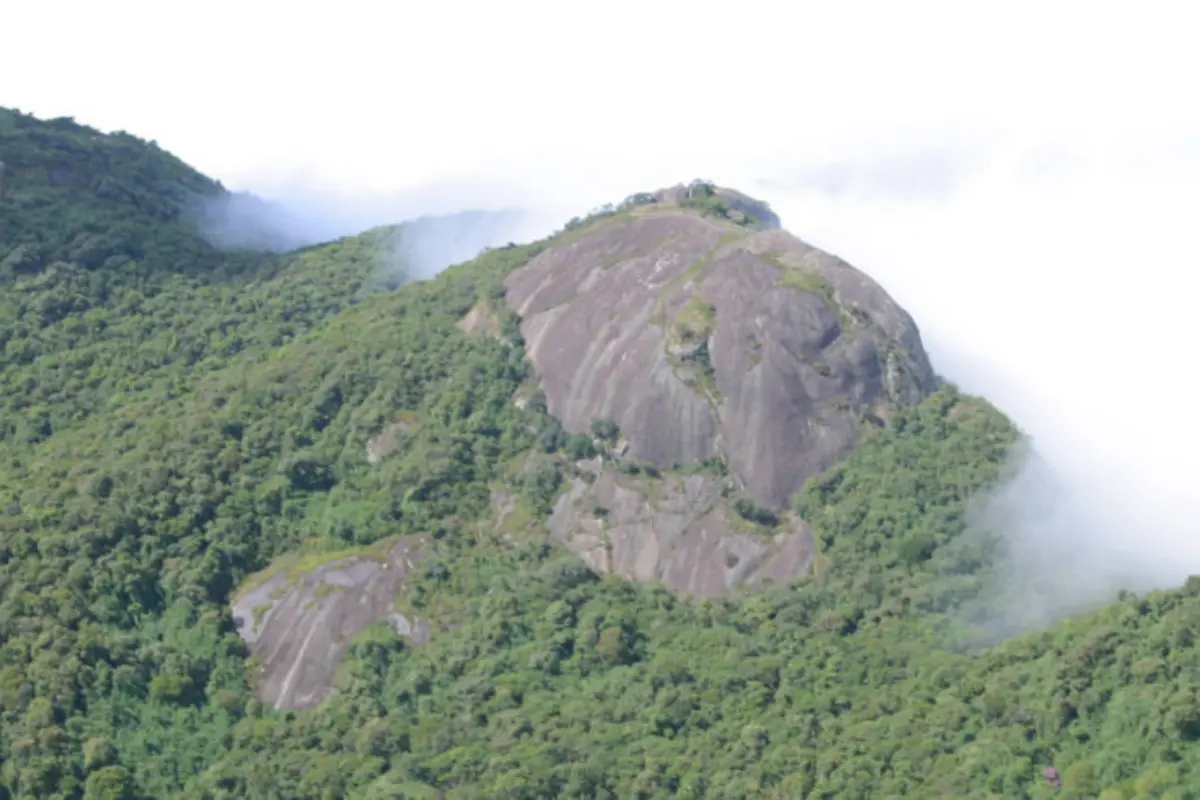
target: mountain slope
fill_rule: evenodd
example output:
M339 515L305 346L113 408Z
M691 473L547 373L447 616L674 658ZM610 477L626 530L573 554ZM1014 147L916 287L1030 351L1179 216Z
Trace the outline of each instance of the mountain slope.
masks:
M132 280L115 264L72 268L94 304L38 321L33 302L63 285L51 263L12 273L11 281L45 281L9 311L22 326L5 347L38 350L3 366L6 435L0 437L0 797L803 797L807 796L1192 797L1200 790L1200 659L1196 645L1199 587L1123 599L1101 611L981 651L968 623L986 592L1004 541L967 527L971 506L1001 475L1019 432L991 405L946 386L863 425L840 461L807 481L774 523L803 522L811 535L811 577L689 603L664 587L601 576L546 536L574 482L640 480L649 504L674 482L722 482L720 462L655 468L628 458L625 426L581 418L586 434L552 415L506 282L543 256L654 206L641 197L629 207L577 222L544 243L496 249L425 282L377 292L379 231L293 254L201 255L227 265L201 275L185 264L139 266ZM257 696L271 664L250 647L230 605L259 586L311 592L315 610L334 606L338 589L319 582L346 564L394 558L400 543L416 554L389 613L360 631L329 631L333 691L315 709L277 711ZM689 225L733 226L747 237L776 237L770 215L744 196L690 190L674 196ZM170 238L191 236L185 222L154 224L133 204L108 206L90 183L53 196ZM718 500L746 524L735 532L761 543L781 531L734 485ZM0 241L8 259L20 240L74 241L79 232L19 228ZM427 627L427 644L396 632L396 616ZM64 124L23 120L23 127L52 140ZM1052 766L1062 774L1061 792L1043 777ZM53 215L21 224L54 226Z
M197 226L202 207L217 207L234 196L163 151L125 134L105 135L67 120L44 122L0 109L0 161L6 165L0 203L0 388L0 438L39 439L100 409L117 394L148 391L165 396L176 394L202 374L222 367L237 357L256 358L378 290L403 284L414 248L425 271L432 257L461 256L485 237L495 238L512 216L478 212L427 219L285 254L217 249Z
M165 394L242 351L278 346L321 319L347 306L372 277L378 244L368 239L343 243L324 253L279 257L251 252L222 252L209 245L188 220L188 208L222 194L220 187L162 151L125 134L105 135L63 119L46 123L0 109L0 158L6 166L4 191L0 195L0 343L4 353L0 381L5 411L0 436L36 440L99 409L116 394L158 387Z
M6 309L7 352L28 354L4 363L3 463L0 467L0 582L5 600L0 619L9 700L5 730L15 736L35 682L52 720L75 732L49 750L6 760L6 780L25 791L81 785L81 761L58 761L82 745L80 720L100 716L107 731L160 730L147 699L166 697L186 708L209 703L225 681L248 691L240 666L246 655L223 604L231 586L272 557L320 533L341 543L371 540L394 530L393 517L407 513L413 530L428 517L421 503L395 504L389 477L373 476L381 503L367 510L352 497L329 504L316 529L305 520L278 526L307 496L326 498L322 460L346 447L344 438L321 454L306 447L337 410L341 391L371 426L435 386L434 398L453 403L453 386L504 375L506 358L489 355L490 342L476 345L477 359L452 365L456 344L444 345L426 330L429 314L449 311L445 331L461 337L453 322L478 299L474 281L431 297L403 296L399 316L411 324L396 328L388 311L374 307L373 317L344 318L317 350L303 349L277 369L279 348L368 297L379 284L381 268L403 272L404 263L389 260L404 230L381 230L291 255L223 254L209 247L182 220L163 226L128 208L127 224L147 234L187 239L218 268L208 273L183 263L138 262L133 268L52 263L14 278ZM60 220L88 219L96 199L86 187L60 191L29 173L7 186L6 202L22 203L44 191L58 204ZM442 482L455 487L453 464L435 451L462 432L428 430L410 464L430 475L429 492ZM46 297L59 290L63 273L80 278L87 303L46 320L36 316ZM386 359L371 375L340 352L374 327L383 333L363 358ZM34 139L95 134L64 123L33 123ZM171 751L139 763L152 774L167 759L164 775L187 769ZM334 374L316 403L307 382L336 371L342 363L344 384ZM277 476L300 492L289 504L271 480ZM300 427L280 425L284 408L294 402ZM8 164L21 163L6 135L1 152ZM196 753L217 743L199 736L190 740ZM359 405L377 384L374 412ZM453 489L440 502L453 509L462 496ZM288 464L259 456L288 451ZM0 245L11 254L22 245L6 238ZM117 155L104 168L128 169ZM14 239L40 238L36 228ZM152 241L146 252L170 250ZM416 357L387 360L412 349ZM409 479L404 463L390 465Z
M222 259L182 222L183 212L200 198L220 195L222 187L162 150L127 134L104 134L65 118L45 122L7 109L0 109L0 160L4 165L0 238L6 247L0 278L10 280L13 274L34 273L53 261L72 262L89 271L130 261L144 262L149 268L203 274L222 267Z

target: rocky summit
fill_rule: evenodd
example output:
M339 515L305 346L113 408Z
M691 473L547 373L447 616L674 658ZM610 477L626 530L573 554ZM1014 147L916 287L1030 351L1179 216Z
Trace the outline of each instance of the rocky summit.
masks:
M857 269L780 229L756 230L764 215L775 229L779 221L764 205L734 191L712 188L699 209L721 208L724 197L739 198L720 214L695 212L685 186L650 194L655 199L561 239L507 278L505 300L521 319L521 331L550 410L570 432L585 432L596 419L614 419L629 440L631 457L665 468L718 457L755 503L779 510L805 481L834 465L854 446L861 425L920 401L938 385L914 321L876 282Z
M878 284L857 269L783 231L768 205L733 190L695 182L631 196L624 204L568 231L505 279L505 302L519 318L522 337L549 412L572 434L589 434L598 420L612 420L622 434L621 461L677 471L720 464L719 474L657 475L623 470L610 459L576 464L547 524L548 534L578 552L592 568L635 579L659 581L692 597L712 596L741 583L786 582L808 572L814 552L807 522L787 512L788 500L804 483L845 458L864 431L927 396L938 384L913 321ZM472 331L483 323L476 308L462 323Z

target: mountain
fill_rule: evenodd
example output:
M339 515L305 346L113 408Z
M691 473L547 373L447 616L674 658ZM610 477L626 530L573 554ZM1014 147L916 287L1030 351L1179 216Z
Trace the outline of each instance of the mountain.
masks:
M972 509L1005 475L1021 433L994 407L935 379L913 322L868 276L784 233L766 205L704 182L636 195L535 243L492 248L425 281L408 281L402 225L284 253L218 250L196 227L188 204L224 190L147 142L0 111L0 261L3 267L0 464L0 797L807 797L811 796L1190 797L1200 792L1199 582L1143 597L1126 594L1097 611L993 645L979 631L1004 554L1004 536L972 524Z
M503 340L504 318L520 321L511 344L525 349L533 374L517 400L553 417L539 436L540 449L563 457L525 456L521 480L540 480L548 487L544 505L562 488L548 519L518 490L492 487L493 522L485 535L525 541L553 536L599 571L659 582L693 597L713 596L742 583L787 582L809 572L816 553L807 521L784 512L791 494L847 456L862 433L933 392L936 382L913 321L868 276L782 232L769 211L740 194L702 183L641 195L540 245L535 255L504 277L503 298L480 299L456 324L469 335ZM390 614L402 631L429 621L395 613L386 598L407 581L412 552L429 548L426 543L373 560L357 558L319 566L320 575L271 572L239 591L233 611L247 640L264 661L260 679L263 699L281 706L309 706L326 697L347 641L338 646L330 632L355 632ZM418 422L381 427L360 457L386 471L399 437L412 436Z

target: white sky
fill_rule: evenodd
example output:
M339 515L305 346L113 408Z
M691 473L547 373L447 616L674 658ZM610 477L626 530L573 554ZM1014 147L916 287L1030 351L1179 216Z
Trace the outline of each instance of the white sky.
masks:
M1098 518L1082 542L1119 551L1132 540L1164 561L1170 580L1200 569L1200 428L1195 421L1198 251L1193 232L1200 209L1200 48L1195 44L1200 8L1188 3L1003 2L786 2L747 4L684 2L343 2L310 6L278 2L11 2L0 15L0 103L44 116L71 115L86 123L152 138L228 186L370 209L393 195L419 199L432 212L505 204L537 208L545 230L601 202L701 176L770 200L794 233L841 255L876 277L914 314L940 371L996 401L1034 435Z

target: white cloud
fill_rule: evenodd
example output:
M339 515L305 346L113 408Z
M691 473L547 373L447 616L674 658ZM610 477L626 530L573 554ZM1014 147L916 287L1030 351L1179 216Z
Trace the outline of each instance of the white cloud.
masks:
M555 184L552 170L614 183L698 170L781 169L780 160L821 157L922 138L933 128L986 126L1072 138L1095 131L1131 131L1197 115L1188 77L1194 64L1186 20L1153 11L1187 6L1140 5L1137 16L1076 4L1005 3L990 10L953 2L764 3L742 10L671 0L652 3L612 0L602 8L533 1L381 4L349 0L319 13L299 13L292 3L219 1L164 6L145 0L116 0L102 5L80 2L29 3L6 11L3 100L42 113L69 113L104 127L126 127L145 134L236 185L304 170L324 183L360 190L405 188L448 177L520 172L528 183Z
M233 187L319 196L360 212L422 197L434 212L466 207L536 206L545 230L599 203L700 175L771 200L790 229L873 273L916 316L941 371L993 399L1035 436L1093 522L1071 527L1081 546L1120 561L1130 540L1158 561L1154 579L1172 582L1200 568L1199 428L1192 422L1197 252L1191 231L1200 201L1200 104L1193 102L1200 55L1193 43L1197 12L1184 2L1131 5L923 2L760 3L752 7L616 0L598 6L542 2L341 3L314 14L277 2L164 5L118 0L106 4L33 2L5 12L0 103L144 134Z
M966 388L988 396L1034 436L1038 447L1066 484L1054 519L1026 518L1026 534L1046 537L1045 550L1078 550L1077 558L1037 561L1049 580L1083 593L1111 589L1094 574L1097 570L1136 576L1139 586L1172 584L1200 570L1200 432L1187 410L1200 383L1193 365L1200 258L1192 221L1200 204L1200 169L1178 161L1171 172L1137 168L1120 149L1075 159L1068 170L1053 162L1050 181L1027 171L1038 162L1023 151L994 154L989 168L959 187L948 202L916 203L866 188L835 197L813 191L792 193L779 205L785 224L873 274L916 316L936 365Z

